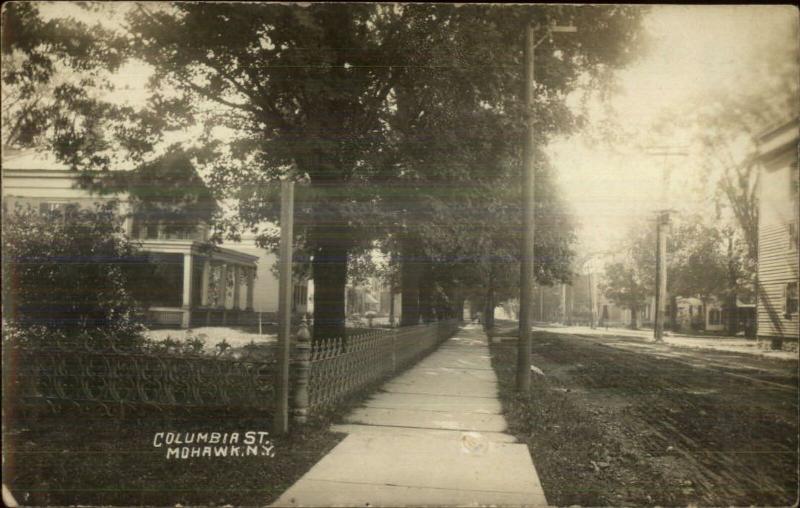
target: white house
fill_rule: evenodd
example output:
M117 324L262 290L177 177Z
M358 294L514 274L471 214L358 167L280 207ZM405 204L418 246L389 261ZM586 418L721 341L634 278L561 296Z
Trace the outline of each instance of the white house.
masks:
M759 180L757 325L758 336L772 341L774 347L779 347L784 339L797 341L800 334L798 307L798 295L800 255L798 228L798 217L800 213L798 175L798 144L800 140L800 119L796 117L765 132L759 138L759 160L762 169Z
M68 206L90 207L116 198L120 203L120 213L126 216L124 227L125 234L139 242L142 249L157 266L156 275L163 282L153 289L151 301L146 302L149 321L159 325L187 327L203 325L253 323L258 319L257 313L269 314L277 311L278 282L271 269L275 257L254 245L251 238L237 244L229 244L209 250L206 242L211 231L208 224L198 223L190 231L170 232L155 222L141 223L132 217L126 195L97 195L76 186L77 174L52 160L32 152L4 151L2 163L2 194L4 210L11 210L17 206L30 206L43 212L62 209ZM308 302L314 292L309 292L309 282L302 282L295 291L296 311L310 311Z

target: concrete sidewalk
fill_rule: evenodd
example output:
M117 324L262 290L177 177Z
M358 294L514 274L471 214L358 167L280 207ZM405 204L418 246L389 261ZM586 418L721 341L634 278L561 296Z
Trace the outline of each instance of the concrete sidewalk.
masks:
M278 499L273 506L542 506L547 503L527 447L504 432L507 427L497 395L497 378L492 368L485 336L479 326L467 326L414 367L383 385L382 389L347 417L344 424L334 426L332 430L349 433L346 438Z

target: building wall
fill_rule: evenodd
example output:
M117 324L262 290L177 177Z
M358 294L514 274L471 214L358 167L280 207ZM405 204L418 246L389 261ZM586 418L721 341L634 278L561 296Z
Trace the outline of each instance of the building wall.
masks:
M117 195L97 196L87 190L75 187L75 178L76 174L67 170L49 170L9 169L4 166L2 173L2 196L4 209L11 213L16 207L30 207L36 210L44 203L75 204L84 209L92 208L96 205L103 204L116 198L120 204L120 213L127 213L128 207L125 196ZM131 221L127 220L124 225L125 233L130 235Z
M721 331L725 330L726 322L723 318L723 307L722 303L715 300L712 300L706 304L705 326L705 330L710 331Z
M143 235L136 239L141 240L143 250L157 261L157 271L162 283L156 288L150 288L154 298L149 307L169 318L155 320L163 324L180 324L188 327L190 311L201 303L203 272L201 260L198 256L192 256L194 241L204 239L198 238L181 240L160 230L157 238L147 238ZM128 217L130 210L126 194L96 195L87 190L75 187L77 173L56 167L51 169L38 169L27 166L31 161L9 160L4 159L2 171L2 193L4 210L11 211L18 206L40 210L45 203L55 205L76 205L82 208L89 208L115 199L121 204L117 212ZM239 310L246 310L246 280L240 277L240 288L238 306ZM227 251L224 256L238 258L232 263L238 266L252 264L252 260ZM234 292L231 287L225 293L224 308L234 309ZM133 222L129 216L124 222L124 233L133 238L134 226ZM186 256L195 260L187 278L184 268ZM205 237L205 225L201 225L197 233ZM228 270L228 278L234 280L233 271Z
M278 308L278 280L273 273L272 269L277 260L277 256L265 250L254 245L248 245L244 242L224 242L223 247L232 248L245 253L259 257L256 263L257 269L257 274L254 282L253 305L253 309L257 312L277 312Z
M797 339L800 332L798 314L796 310L790 313L787 307L787 293L793 284L796 289L799 280L798 269L799 262L797 237L798 219L798 169L797 160L798 132L797 123L793 122L762 140L762 158L763 170L760 176L758 295L757 309L758 335L766 337L780 337Z
M259 258L256 263L257 273L254 283L253 310L257 312L268 313L277 313L279 301L279 280L273 270L278 260L276 255L263 248L256 246L253 238L243 238L241 242L226 242L221 245ZM313 280L296 282L293 292L294 300L293 311L298 313L313 312Z

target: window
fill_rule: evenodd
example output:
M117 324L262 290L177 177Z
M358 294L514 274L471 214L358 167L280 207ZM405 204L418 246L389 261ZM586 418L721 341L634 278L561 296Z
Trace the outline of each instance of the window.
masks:
M789 318L794 314L798 313L798 282L788 282L784 288L785 294L785 313L787 318Z
M301 307L305 307L307 304L307 284L298 284L294 286L293 294L293 298L292 311L300 310Z
M65 223L77 210L78 206L73 203L63 202L41 202L39 205L39 212L43 215L53 220L58 220Z
M717 325L721 324L721 314L719 310L717 309L711 309L709 315L709 324L712 325Z

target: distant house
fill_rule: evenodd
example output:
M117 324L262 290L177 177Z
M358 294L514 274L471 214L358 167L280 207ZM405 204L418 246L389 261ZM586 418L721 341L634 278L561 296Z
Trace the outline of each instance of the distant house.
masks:
M158 221L136 219L126 195L97 195L76 186L77 174L52 161L29 152L4 153L2 164L2 195L4 208L11 211L16 205L29 206L46 213L72 206L88 208L113 199L120 201L120 213L125 216L124 231L131 238L139 241L141 248L156 265L156 275L163 282L154 287L147 302L147 319L153 324L186 328L207 325L256 323L258 313L267 314L267 321L277 310L278 282L271 270L274 257L247 241L208 250L206 242L210 232L210 226L200 221L192 227L175 232L163 227ZM297 311L309 311L308 282L303 282L295 293Z
M254 236L243 235L240 242L225 241L221 246L232 249L257 257L256 263L257 275L254 281L254 288L253 309L257 314L254 319L260 319L264 322L273 322L277 320L278 302L278 280L273 269L278 261L277 255L256 245ZM293 300L291 309L292 313L297 314L313 313L314 283L309 279L296 279L293 289Z
M795 117L792 121L784 123L765 132L759 137L759 158L762 168L759 180L759 195L757 325L758 336L772 341L773 347L780 347L784 339L798 341L798 284L800 280L798 273L800 258L798 254L798 217L800 213L798 202L798 142L800 138L799 119Z
M709 323L715 323L712 326L714 330L720 330L722 327L717 328L716 325L721 325L721 312L714 302L709 302L705 307L705 316L703 303L699 298L693 297L677 297L675 300L676 307L675 312L675 331L687 332L696 331L703 329L709 330Z
M369 313L382 318L394 319L395 323L399 321L402 309L402 296L399 292L393 295L388 285L377 277L368 277L366 281L356 284L347 284L345 295L346 314L349 318L362 317ZM394 310L391 309L394 304Z

